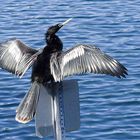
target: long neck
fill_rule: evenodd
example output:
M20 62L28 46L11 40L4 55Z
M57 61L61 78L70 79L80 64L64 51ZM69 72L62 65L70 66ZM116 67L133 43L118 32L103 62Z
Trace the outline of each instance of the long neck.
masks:
M44 48L46 52L47 51L49 53L57 52L58 51L62 51L63 47L62 41L60 39L57 35L46 35L46 40L47 46Z

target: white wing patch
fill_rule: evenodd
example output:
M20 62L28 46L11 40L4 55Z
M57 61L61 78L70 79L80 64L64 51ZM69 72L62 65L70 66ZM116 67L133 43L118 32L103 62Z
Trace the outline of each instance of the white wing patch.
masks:
M70 61L80 56L84 55L84 48L82 46L78 46L78 47L74 49L67 54L63 57L62 64L63 66Z
M12 55L16 62L18 62L19 61L21 56L21 52L19 48L17 46L17 42L13 42L9 45L8 50L11 55Z

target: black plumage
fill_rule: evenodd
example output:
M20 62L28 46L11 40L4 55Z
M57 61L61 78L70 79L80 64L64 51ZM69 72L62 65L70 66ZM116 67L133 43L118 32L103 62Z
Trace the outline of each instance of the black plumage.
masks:
M63 26L72 19L69 19L61 24L59 24L50 27L47 31L45 35L46 41L46 46L42 49L37 50L29 47L24 44L24 43L17 39L12 39L0 44L0 67L20 77L22 77L28 69L32 66L31 87L20 104L17 109L16 120L23 123L29 122L33 118L35 114L38 101L41 90L42 85L44 85L49 82L59 82L63 80L67 76L76 74L89 73L94 73L105 74L118 77L119 78L127 76L127 69L119 62L103 52L98 48L92 45L79 44L65 52L62 51L63 47L63 44L59 37L56 34Z

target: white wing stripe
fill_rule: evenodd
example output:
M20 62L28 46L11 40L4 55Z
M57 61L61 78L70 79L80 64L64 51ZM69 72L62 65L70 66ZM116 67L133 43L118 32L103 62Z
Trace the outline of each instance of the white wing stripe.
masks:
M21 53L20 49L17 47L17 43L15 42L13 42L9 45L8 50L9 52L13 58L14 58L16 62L18 62L22 54Z
M66 55L64 56L63 61L63 66L71 60L76 58L84 54L84 49L81 47L77 47L79 48L76 48L70 52Z

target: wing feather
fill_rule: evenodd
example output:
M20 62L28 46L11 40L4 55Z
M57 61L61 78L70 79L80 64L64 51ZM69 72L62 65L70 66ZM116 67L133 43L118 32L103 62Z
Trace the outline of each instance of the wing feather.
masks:
M101 51L100 49L90 45L78 45L67 51L62 53L59 57L55 57L55 61L54 59L53 62L55 62L59 61L59 71L55 72L55 68L52 66L50 70L54 72L52 74L55 80L55 81L59 81L63 80L64 77L71 75L85 73L90 73L105 74L118 77L125 77L126 74L127 76L127 69L120 63L116 60L114 59L110 56ZM60 75L62 76L57 76ZM52 59L51 62L52 63Z
M1 68L6 70L18 76L23 76L23 75L26 71L32 64L37 56L39 52L40 51L38 51L27 46L22 42L20 40L16 39L11 39L2 43L0 43L0 66Z

